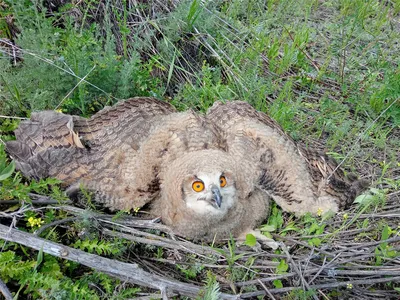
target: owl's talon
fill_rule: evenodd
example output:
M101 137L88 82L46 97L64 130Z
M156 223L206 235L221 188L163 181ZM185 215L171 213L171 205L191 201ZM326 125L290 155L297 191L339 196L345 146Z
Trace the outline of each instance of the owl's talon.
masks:
M182 261L183 259L182 255L181 255L177 249L174 249L172 255L176 261Z
M159 216L151 220L152 223L160 223L161 221L161 216Z
M247 231L238 237L237 241L237 245L240 246L244 244L245 244L247 234L251 234L256 237L257 240L255 246L251 247L254 248L257 252L260 251L262 246L266 246L275 250L279 247L279 243L261 233L261 231L257 229L255 230L251 230Z

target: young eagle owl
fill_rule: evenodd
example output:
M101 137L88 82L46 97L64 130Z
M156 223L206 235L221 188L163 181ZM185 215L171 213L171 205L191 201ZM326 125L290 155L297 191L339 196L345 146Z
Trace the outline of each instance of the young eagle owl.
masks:
M161 216L163 222L180 235L195 239L227 238L232 234L238 237L254 228L267 217L271 198L286 211L299 215L309 212L314 214L337 210L351 203L364 186L364 182L346 178L340 169L336 170L336 163L323 153L302 147L285 134L281 127L264 113L257 111L247 103L238 101L224 103L216 102L204 116L193 111L177 112L170 104L151 98L133 98L102 110L88 119L50 111L33 113L30 120L22 122L15 133L16 141L7 142L7 150L16 161L17 167L25 176L36 179L51 177L59 178L67 188L67 192L74 193L82 186L94 192L95 200L114 210L138 208L150 203L151 212Z

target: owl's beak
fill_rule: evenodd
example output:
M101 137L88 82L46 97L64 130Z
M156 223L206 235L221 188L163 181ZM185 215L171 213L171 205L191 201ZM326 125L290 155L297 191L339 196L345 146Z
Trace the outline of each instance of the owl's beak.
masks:
M217 185L212 185L211 188L212 195L212 199L218 207L219 208L221 207L222 199L222 195L221 195L219 187L215 186Z

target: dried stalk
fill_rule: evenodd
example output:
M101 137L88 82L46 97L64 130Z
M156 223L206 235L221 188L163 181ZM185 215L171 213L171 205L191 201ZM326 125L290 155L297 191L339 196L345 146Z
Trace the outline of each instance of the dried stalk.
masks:
M13 300L12 294L11 293L4 282L0 279L0 291L2 295L3 295L5 300Z

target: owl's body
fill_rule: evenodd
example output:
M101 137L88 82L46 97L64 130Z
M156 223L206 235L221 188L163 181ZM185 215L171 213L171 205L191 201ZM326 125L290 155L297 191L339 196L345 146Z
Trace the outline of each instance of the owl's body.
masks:
M267 217L270 199L274 200L285 210L299 215L309 212L316 214L320 212L335 211L351 202L364 185L358 181L349 181L340 169L332 173L337 164L322 153L301 147L285 134L279 125L263 113L258 112L245 102L216 103L204 116L193 111L178 112L170 105L152 98L134 98L104 109L89 119L49 111L34 113L29 121L22 122L16 132L17 141L7 142L7 150L16 161L18 169L31 178L55 177L63 181L69 193L77 192L81 186L94 192L96 201L114 210L135 208L150 204L151 212L161 216L163 222L173 228L176 233L191 238L226 238L231 234L238 236L255 227Z

